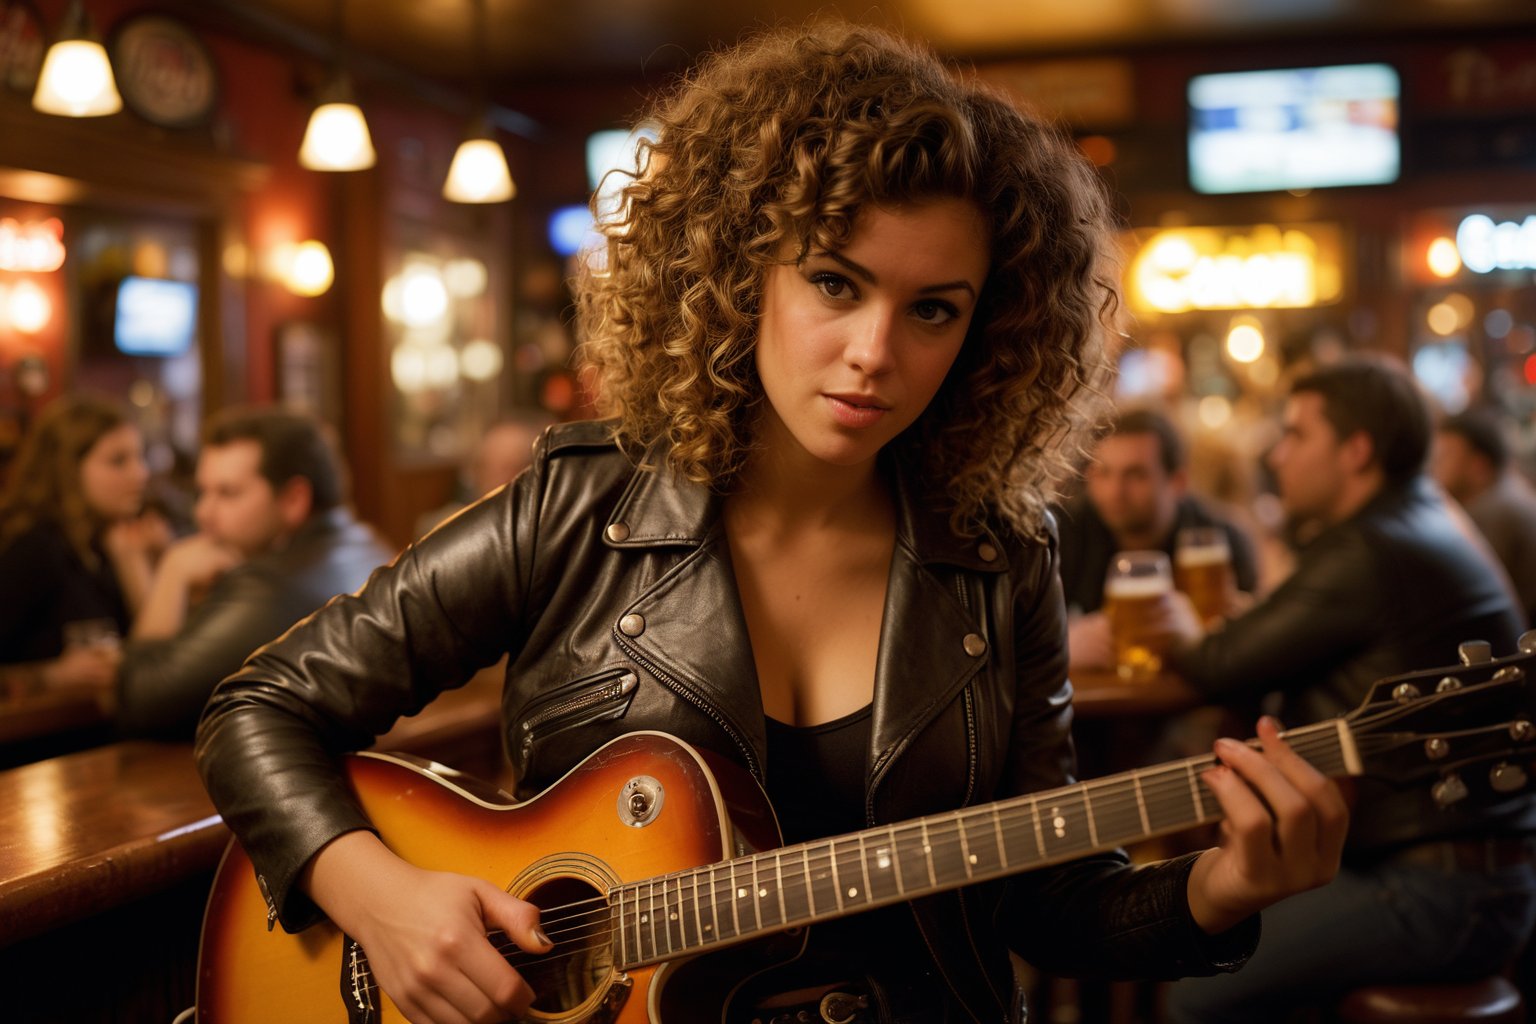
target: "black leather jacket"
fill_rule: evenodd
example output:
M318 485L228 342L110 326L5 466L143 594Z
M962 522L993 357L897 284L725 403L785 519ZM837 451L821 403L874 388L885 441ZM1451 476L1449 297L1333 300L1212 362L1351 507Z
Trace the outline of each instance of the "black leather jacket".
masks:
M305 925L317 911L293 882L305 862L330 838L369 825L327 765L327 751L356 748L508 651L511 656L503 699L508 748L524 794L545 787L609 737L639 729L659 730L729 757L764 778L765 717L715 495L662 473L636 470L614 449L602 424L576 424L546 434L529 472L409 548L355 597L338 600L262 652L216 691L199 729L198 760L214 800L249 852L286 928ZM1065 783L1072 766L1064 613L1051 543L998 534L964 540L897 475L898 532L886 602L874 697L867 810L872 825ZM1062 973L1144 977L1213 972L1242 962L1256 941L1257 919L1212 940L1195 927L1185 898L1190 859L1133 870L1120 856L1106 855L914 903L920 929L947 982L976 1019L1016 1020L1020 1009L1005 951L1010 946L1043 969ZM566 696L589 691L625 671L639 678L630 693L554 722L542 713Z
M345 507L313 514L282 549L264 553L223 575L189 614L181 629L171 638L129 643L119 673L119 694L115 725L123 735L189 739L211 691L222 679L236 671L248 655L336 595L358 589L373 570L393 556L369 527L356 521Z
M1459 642L1485 639L1498 657L1514 653L1521 621L1501 571L1453 520L1437 488L1423 476L1385 489L1350 519L1326 529L1301 551L1294 573L1272 595L1193 649L1174 656L1174 668L1208 697L1218 699L1278 692L1282 697L1281 718L1290 726L1343 715L1363 701L1373 681L1392 675L1456 664ZM1399 846L1438 836L1523 833L1536 830L1536 800L1523 795L1489 806L1470 801L1441 810L1430 797L1432 779L1402 792L1363 778L1351 820L1349 855L1365 861Z

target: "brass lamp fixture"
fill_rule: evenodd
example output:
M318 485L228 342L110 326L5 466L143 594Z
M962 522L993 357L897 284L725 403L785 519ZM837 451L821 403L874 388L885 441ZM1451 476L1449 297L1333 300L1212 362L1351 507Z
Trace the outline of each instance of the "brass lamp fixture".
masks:
M334 172L364 170L376 164L376 154L365 118L355 101L349 78L341 67L343 28L343 0L334 0L334 47L337 66L331 80L322 92L309 120L299 154L299 164L311 170Z
M443 196L450 201L462 203L495 203L510 200L516 191L502 147L492 136L488 121L482 116L457 148L443 190ZM485 0L472 0L473 7L472 30L472 44L475 60L476 89L479 94L479 107L485 107L485 71L484 48L486 33Z
M106 51L90 26L82 0L71 0L59 37L47 51L32 101L32 106L40 112L71 117L89 117L109 115L118 112L123 106Z

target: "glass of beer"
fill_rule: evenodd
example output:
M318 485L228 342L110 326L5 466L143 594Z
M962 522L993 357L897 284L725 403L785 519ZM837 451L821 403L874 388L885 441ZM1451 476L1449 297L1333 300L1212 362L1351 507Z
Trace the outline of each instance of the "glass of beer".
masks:
M1148 681L1161 670L1161 657L1148 643L1147 628L1157 603L1174 588L1168 556L1160 551L1120 551L1111 559L1104 590L1104 607L1114 645L1117 674L1126 681Z
M1188 596L1203 624L1209 626L1225 617L1229 597L1236 586L1229 543L1224 531L1216 527L1193 527L1180 530L1177 536L1174 561L1174 580L1176 588Z

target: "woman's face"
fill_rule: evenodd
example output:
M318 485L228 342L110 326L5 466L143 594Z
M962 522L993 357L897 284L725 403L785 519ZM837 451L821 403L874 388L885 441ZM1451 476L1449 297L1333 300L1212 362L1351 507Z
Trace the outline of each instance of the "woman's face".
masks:
M841 466L868 464L885 445L916 420L938 390L962 346L988 270L988 233L979 211L969 201L948 198L886 208L865 207L846 246L837 252L813 252L797 265L776 265L767 270L755 356L758 373L768 401L763 440L771 447L796 446L818 461Z
M80 464L80 483L87 508L102 520L110 521L132 517L141 509L150 472L143 455L143 442L138 430L131 425L124 424L102 435L86 453Z

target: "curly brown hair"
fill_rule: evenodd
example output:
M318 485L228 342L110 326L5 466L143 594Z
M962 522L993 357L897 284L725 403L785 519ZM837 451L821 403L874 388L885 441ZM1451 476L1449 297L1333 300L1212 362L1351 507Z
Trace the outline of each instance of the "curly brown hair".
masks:
M847 243L861 209L945 197L972 200L982 211L991 235L990 270L962 350L931 405L891 446L940 486L956 528L968 533L996 514L1029 535L1040 530L1045 505L1080 450L1106 372L1103 339L1118 306L1112 261L1110 211L1102 184L1068 137L974 81L962 79L921 48L883 31L841 23L765 34L708 58L648 115L660 134L643 152L644 168L623 190L624 210L607 230L606 266L582 276L578 306L584 358L596 371L604 411L617 416L616 440L637 459L658 444L670 469L728 493L753 449L753 428L762 394L753 356L765 273L785 252L836 251Z
M80 467L87 454L106 434L132 422L123 408L109 399L86 395L64 396L50 403L31 426L9 471L9 482L0 495L0 551L41 522L57 525L85 565L94 569L100 562L92 541L105 524L90 508L82 489Z

